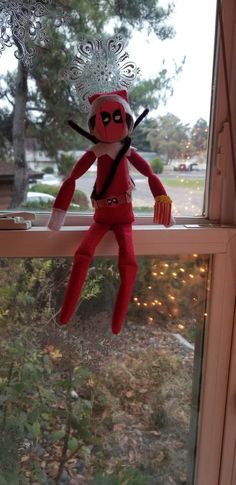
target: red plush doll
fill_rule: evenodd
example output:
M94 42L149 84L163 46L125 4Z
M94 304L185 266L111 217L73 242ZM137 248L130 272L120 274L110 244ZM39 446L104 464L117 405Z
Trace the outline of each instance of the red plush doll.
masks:
M112 321L112 330L116 335L120 332L126 313L137 271L137 266L132 237L132 224L134 220L132 205L132 189L133 185L129 176L128 161L143 175L147 177L150 189L155 199L154 214L154 222L168 226L172 224L171 209L171 201L158 177L154 174L150 166L130 145L130 140L128 136L132 133L134 122L127 95L127 91L123 90L93 95L89 98L90 108L88 123L91 137L96 143L81 158L74 167L70 176L64 182L56 198L48 226L52 230L60 230L74 193L76 180L84 174L97 159L97 176L95 186L91 197L94 210L94 222L86 234L74 257L74 261L67 289L58 322L62 325L67 324L74 313L89 266L97 245L109 230L113 231L119 247L119 259L118 264L121 281L115 305Z

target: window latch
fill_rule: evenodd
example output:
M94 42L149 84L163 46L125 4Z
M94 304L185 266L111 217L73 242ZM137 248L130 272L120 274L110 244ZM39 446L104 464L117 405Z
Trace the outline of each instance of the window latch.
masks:
M224 173L226 164L226 152L227 142L229 134L229 122L224 122L222 129L219 131L218 135L217 146L217 150L216 165L217 175L221 175Z

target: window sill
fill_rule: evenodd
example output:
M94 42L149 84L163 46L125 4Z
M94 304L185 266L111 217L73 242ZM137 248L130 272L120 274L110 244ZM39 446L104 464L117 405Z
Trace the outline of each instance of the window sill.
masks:
M148 225L134 225L133 229L133 233L135 249L137 255L177 254L191 254L195 253L208 254L225 253L230 239L236 235L236 228L231 226L219 227L211 225L185 224L187 225L175 225L170 228L166 228L162 226ZM89 226L65 226L58 232L53 232L44 227L33 227L28 230L0 230L0 257L60 257L73 256L83 237ZM95 256L112 256L117 255L118 250L116 241L112 232L109 232L103 239L97 248Z
M65 219L64 226L72 226L76 227L81 226L87 226L91 225L94 221L93 212L72 213L68 212ZM176 219L178 224L197 223L203 225L209 224L209 220L202 216L179 217L179 215ZM149 225L153 224L153 214L138 213L136 214L134 213L135 218L133 226L140 225ZM36 213L38 212L34 213L36 219L32 222L34 227L39 227L44 226L46 227L51 213Z

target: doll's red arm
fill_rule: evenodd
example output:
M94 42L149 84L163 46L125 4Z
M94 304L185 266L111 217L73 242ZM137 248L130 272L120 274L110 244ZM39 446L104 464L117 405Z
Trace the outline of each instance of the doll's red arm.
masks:
M131 149L130 155L127 156L128 159L137 170L144 176L148 177L148 181L150 189L153 195L155 200L154 213L154 217L153 221L158 224L171 225L171 204L172 202L170 198L167 194L165 189L158 177L154 174L149 164L133 149Z
M167 195L164 187L159 179L153 172L149 164L140 156L136 150L132 149L131 148L131 152L129 156L127 156L128 159L137 170L143 175L147 177L148 177L148 181L150 189L154 197L161 195Z
M63 223L65 218L66 212L71 202L75 189L75 184L76 180L84 174L90 167L95 160L96 156L92 150L89 150L81 157L77 163L72 171L70 176L63 183L58 193L55 201L53 205L53 210L49 221L48 226L51 230L59 230Z

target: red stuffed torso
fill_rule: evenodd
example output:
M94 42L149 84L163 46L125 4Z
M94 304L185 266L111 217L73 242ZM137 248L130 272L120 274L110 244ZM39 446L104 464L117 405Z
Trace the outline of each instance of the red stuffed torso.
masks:
M130 223L134 221L134 217L132 208L131 199L129 202L117 203L116 197L124 195L132 190L132 185L129 174L129 170L127 157L126 156L121 159L114 177L104 195L103 198L104 203L108 200L107 207L95 207L94 220L97 222L104 222L112 224L126 223ZM99 144L94 147L94 153L98 155L97 162L97 167L96 190L98 194L101 190L106 180L109 176L115 157L119 151L122 143L118 143L111 146L107 144Z
M84 174L97 159L97 168L96 189L98 193L102 188L110 172L112 165L121 145L120 143L112 144L99 143L85 153L75 166L69 178L65 180L57 196L54 206L55 209L66 211L69 206L74 193L76 180ZM115 196L120 196L132 190L132 185L129 174L128 161L143 175L147 177L150 189L154 197L166 195L166 192L160 180L153 172L149 164L132 148L126 154L121 160L112 182L103 197L104 201ZM96 222L102 222L110 224L131 223L134 219L131 201L125 203L113 204L103 207L95 208L94 218Z
M105 193L104 198L110 195L116 195L121 194L126 191L130 188L130 180L128 166L128 162L126 157L123 157L120 162L115 175L109 187ZM96 184L97 192L100 192L103 186L105 181L109 175L114 161L109 155L103 155L97 159L97 173Z

